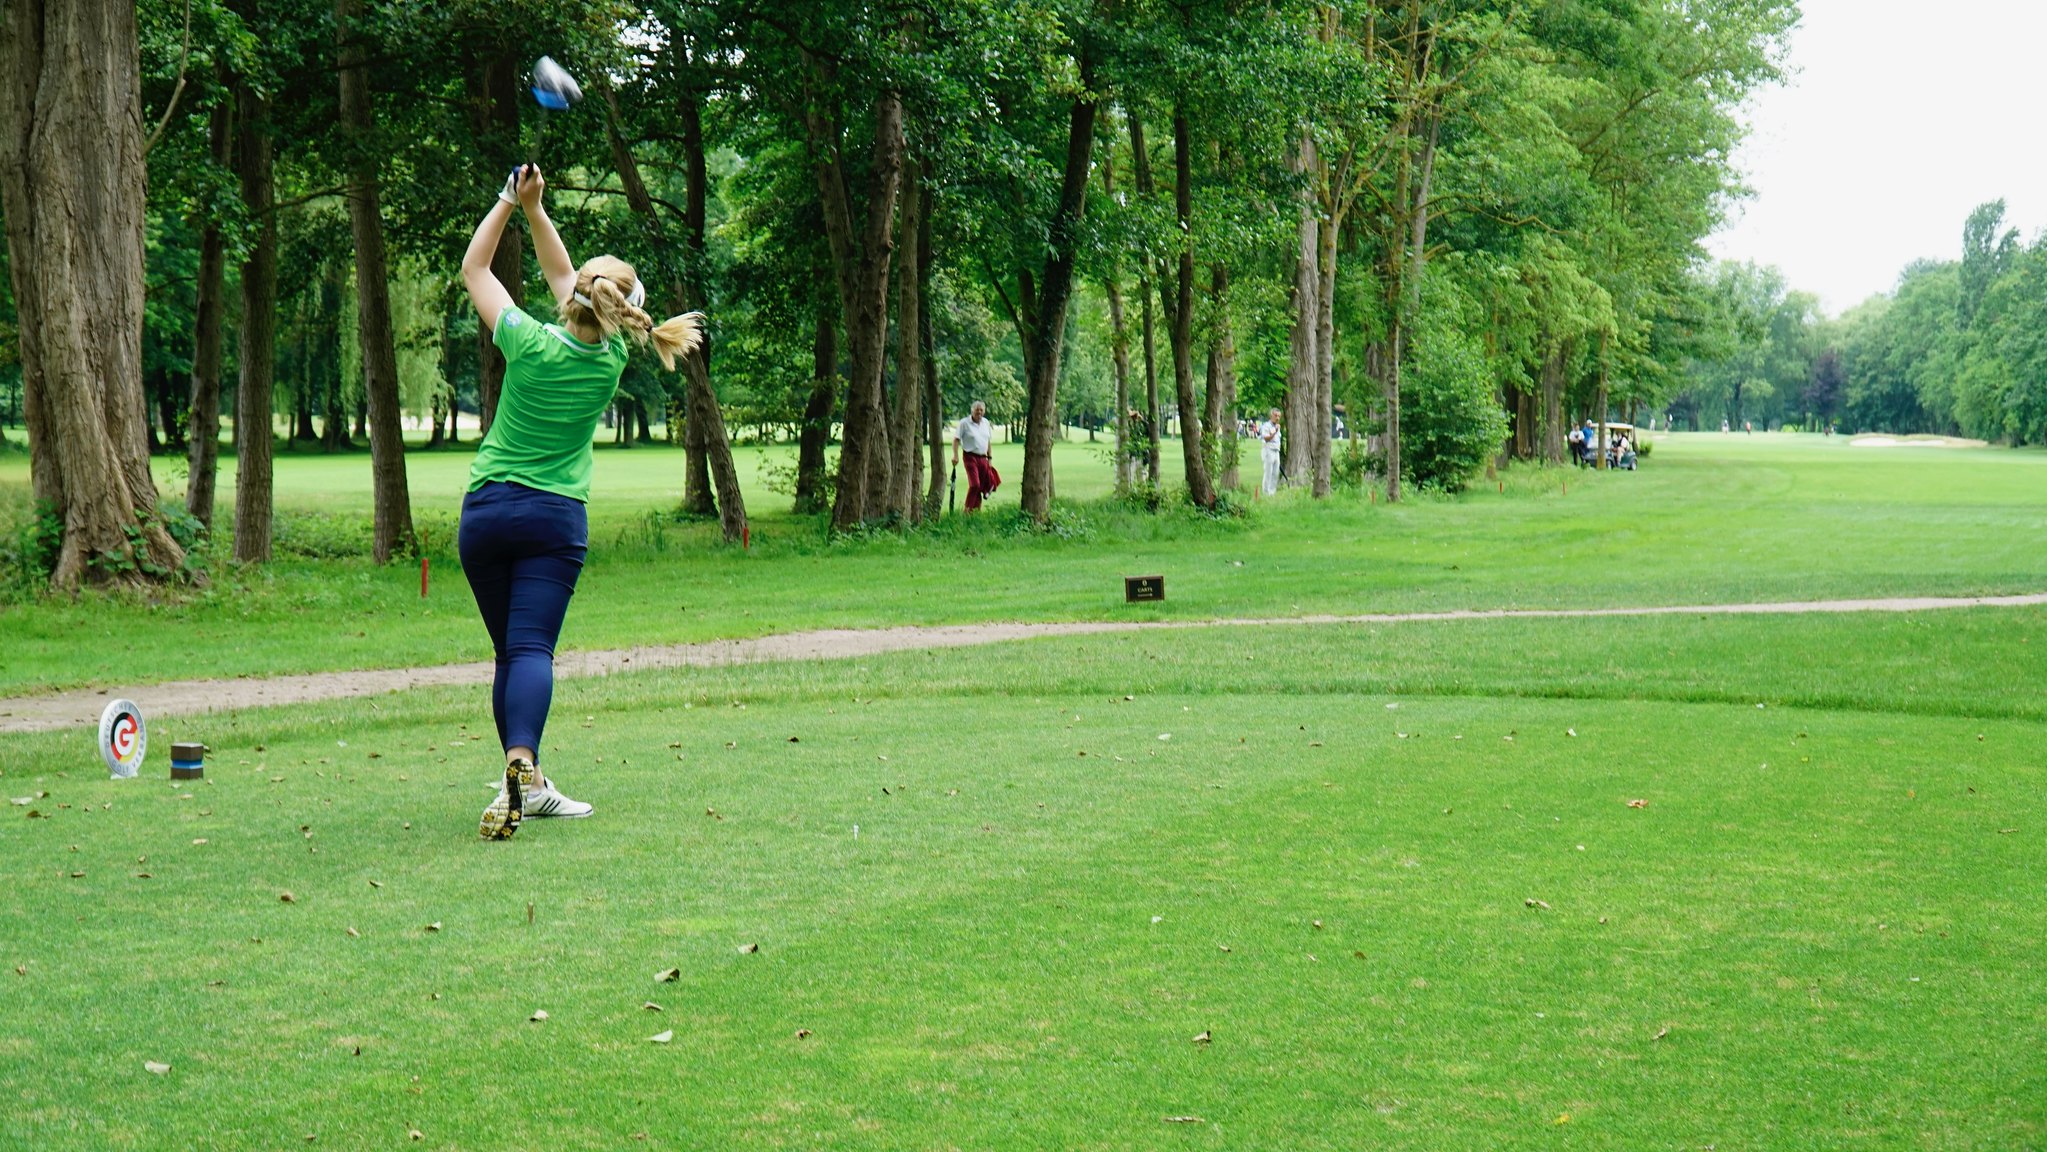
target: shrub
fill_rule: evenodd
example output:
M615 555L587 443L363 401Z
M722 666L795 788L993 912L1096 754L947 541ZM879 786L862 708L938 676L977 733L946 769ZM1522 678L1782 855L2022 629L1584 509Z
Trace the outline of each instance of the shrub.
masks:
M62 538L62 521L48 502L37 502L33 507L23 506L0 515L0 603L31 599L46 588L56 563Z
M1457 492L1497 453L1509 430L1506 416L1497 402L1484 351L1478 341L1449 323L1424 321L1414 331L1413 360L1401 384L1402 477L1415 486Z

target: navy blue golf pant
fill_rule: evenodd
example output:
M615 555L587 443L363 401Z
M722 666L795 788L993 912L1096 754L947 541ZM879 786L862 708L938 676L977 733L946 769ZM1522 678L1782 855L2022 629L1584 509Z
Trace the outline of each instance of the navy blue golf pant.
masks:
M493 714L503 748L531 747L538 762L541 739L552 698L554 649L587 552L587 509L575 499L507 482L490 482L469 493L464 501L458 537L460 558L494 648Z

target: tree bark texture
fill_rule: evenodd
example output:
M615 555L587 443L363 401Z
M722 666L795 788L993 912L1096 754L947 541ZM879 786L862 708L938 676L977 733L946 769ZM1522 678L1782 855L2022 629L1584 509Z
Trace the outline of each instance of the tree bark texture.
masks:
M1136 463L1131 453L1129 409L1130 395L1130 377L1129 338L1124 316L1122 295L1117 278L1111 274L1103 283L1110 315L1112 339L1111 346L1115 385L1114 408L1115 417L1114 438L1115 488L1118 495L1127 495L1132 487Z
M919 239L916 275L918 283L920 363L922 368L923 408L929 456L928 487L924 497L924 517L935 521L944 510L946 490L943 401L935 355L931 310L928 303L933 261L932 231L931 164L927 159L920 167L920 176L924 185L922 210L919 214Z
M1194 263L1191 242L1191 156L1190 125L1184 109L1176 107L1173 119L1176 184L1175 206L1179 229L1178 271L1170 325L1177 405L1181 425L1182 449L1189 499L1200 508L1212 508L1217 500L1202 448L1203 423L1193 384L1192 353L1194 296Z
M415 542L406 472L394 333L391 312L378 163L371 140L374 118L367 68L368 49L355 25L361 20L363 0L334 0L339 52L339 119L349 150L345 184L355 250L359 333L372 460L374 514L373 559L378 564L388 563L397 552L414 550Z
M274 205L273 154L268 100L246 84L238 90L237 166L242 200L256 226L251 246L241 269L241 317L236 408L237 474L233 556L239 563L265 563L271 559L273 518L272 425L278 262L278 235Z
M1149 270L1151 258L1146 256L1147 271L1140 276L1141 318L1145 380L1145 413L1147 432L1145 448L1145 468L1149 484L1156 489L1160 481L1161 435L1157 381L1154 300L1163 294L1163 261L1159 262L1160 276L1154 277ZM1139 198L1148 200L1154 193L1148 150L1141 120L1134 111L1127 116L1133 157L1133 174Z
M82 581L133 583L166 577L181 570L185 555L161 525L149 464L142 370L144 166L135 6L118 0L6 0L0 3L0 212L4 212L19 336L25 422L30 436L32 493L62 520L62 537L52 577L53 588L74 591Z
M1322 215L1317 222L1317 275L1316 366L1312 421L1303 431L1311 440L1312 479L1311 492L1315 499L1327 498L1331 492L1334 349L1335 345L1334 312L1340 219Z
M885 514L886 509L869 505L871 455L889 452L883 392L883 373L888 321L887 292L892 251L893 219L905 148L901 99L893 90L876 97L874 138L863 222L857 228L840 152L840 133L819 110L810 109L808 119L851 364L832 524L836 530L849 531Z
M1566 369L1571 350L1567 340L1551 346L1542 366L1540 379L1542 408L1540 427L1542 457L1546 463L1554 465L1563 463L1567 436L1564 424L1564 388Z
M1027 357L1029 407L1026 426L1025 461L1020 502L1024 513L1037 523L1046 521L1053 492L1052 449L1059 431L1057 395L1059 373L1092 155L1096 104L1091 98L1073 102L1069 115L1069 130L1060 201L1049 227L1047 252L1038 288L1032 331L1020 334L1033 349Z
M1226 490L1239 487L1239 439L1237 433L1237 391L1236 348L1229 306L1229 284L1227 268L1219 263L1215 270L1215 289L1218 299L1216 330L1211 356L1214 369L1212 373L1213 384L1219 391L1221 399L1209 401L1216 412L1210 423L1216 434L1219 482Z
M924 387L921 282L924 198L916 164L906 165L901 196L899 230L902 249L898 277L896 382L890 442L893 456L887 506L888 514L909 523L921 519L922 505L918 482L921 477Z
M798 514L811 514L826 510L831 505L825 495L825 455L829 440L836 397L838 349L836 334L836 308L831 305L826 294L821 293L813 345L814 365L812 390L805 406L799 433L799 446L793 510Z
M220 393L225 283L225 244L218 220L209 217L202 230L197 273L193 367L190 380L187 512L211 529L214 519L219 440ZM213 161L224 170L233 168L234 129L231 100L223 95L209 115L209 143Z
M493 45L485 50L480 64L469 72L467 79L477 142L489 171L508 173L519 162L520 94L521 65L516 45ZM494 419L505 372L505 360L495 344L490 326L478 325L478 400L481 432L487 434ZM493 273L515 302L523 307L525 286L523 231L508 224L502 231L491 263Z
M1299 197L1297 243L1294 259L1288 375L1283 412L1284 422L1282 474L1289 485L1311 486L1315 471L1312 433L1319 390L1320 284L1317 261L1319 228L1314 193L1304 185ZM1303 134L1291 167L1303 177L1316 166L1317 154L1313 139Z

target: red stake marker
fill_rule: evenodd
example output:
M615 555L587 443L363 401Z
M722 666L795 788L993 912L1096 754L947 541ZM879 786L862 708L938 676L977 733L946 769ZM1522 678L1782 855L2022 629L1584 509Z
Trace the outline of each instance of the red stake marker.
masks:
M420 594L422 598L427 598L429 585L429 559L422 555L420 573Z
M742 524L742 544L743 550L750 550L750 524Z

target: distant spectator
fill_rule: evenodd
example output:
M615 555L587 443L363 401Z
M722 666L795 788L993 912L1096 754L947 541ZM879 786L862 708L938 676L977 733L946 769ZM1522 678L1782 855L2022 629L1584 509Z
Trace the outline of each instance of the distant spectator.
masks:
M1267 495L1276 494L1280 481L1282 450L1281 411L1275 408L1270 410L1268 418L1257 426L1256 434L1261 443L1261 459L1263 467L1263 492Z
M954 444L954 462L958 463L964 454L970 487L964 509L969 513L979 511L985 497L998 490L1002 480L989 459L992 424L985 419L985 404L978 400L973 402L969 416L960 420L956 426Z

